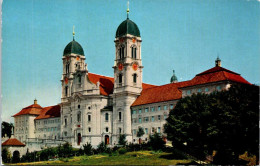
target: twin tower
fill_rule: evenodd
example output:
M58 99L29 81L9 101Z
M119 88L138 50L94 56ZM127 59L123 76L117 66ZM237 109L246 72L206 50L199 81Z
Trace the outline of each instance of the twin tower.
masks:
M141 42L142 42L138 26L128 18L128 12L127 15L127 19L121 23L117 29L114 42L116 49L114 65L114 78L102 76L89 73L85 61L85 55L83 49L79 43L74 40L74 32L73 35L73 40L65 47L62 60L63 60L63 72L61 80L62 84L61 111L61 132L63 138L71 143L75 146L80 146L90 141L94 146L103 141L107 144L116 145L120 134L125 134L128 142L132 142L131 115L131 105L141 93L142 89L142 69L143 69L141 57ZM112 91L107 94L102 91L108 91L108 81L112 81ZM103 79L108 79L106 84Z

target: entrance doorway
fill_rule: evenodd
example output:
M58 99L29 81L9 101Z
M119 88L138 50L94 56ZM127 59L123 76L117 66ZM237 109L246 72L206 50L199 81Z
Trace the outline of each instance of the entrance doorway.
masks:
M80 145L81 141L81 133L78 133L78 140L77 144Z
M105 135L105 144L108 145L109 143L109 136L107 135Z

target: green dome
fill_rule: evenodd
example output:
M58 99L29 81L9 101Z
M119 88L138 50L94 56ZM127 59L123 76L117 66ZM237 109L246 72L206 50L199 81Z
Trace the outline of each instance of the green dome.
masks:
M117 29L116 33L116 37L120 37L127 34L130 34L134 36L140 37L140 32L138 26L132 21L128 18L126 20L121 23Z
M70 54L72 53L82 55L84 56L84 52L83 49L80 44L73 39L73 41L72 41L65 47L63 55Z
M179 81L178 80L175 74L175 70L173 70L173 75L170 80L171 83L175 83Z

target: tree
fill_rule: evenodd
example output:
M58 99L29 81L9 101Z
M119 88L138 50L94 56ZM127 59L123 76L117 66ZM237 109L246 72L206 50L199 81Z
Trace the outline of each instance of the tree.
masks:
M155 133L155 134L149 136L149 140L148 144L152 147L153 150L160 150L164 148L165 147L165 143L162 138L162 137L159 133Z
M3 148L2 151L2 159L4 163L10 163L11 161L11 153L10 152L7 148Z
M20 161L20 152L16 150L13 152L12 163L19 163Z
M126 135L124 134L120 134L118 144L121 145L125 146L127 142L126 139Z
M213 161L217 164L236 164L238 161L238 156L246 151L257 156L258 156L258 132L254 132L258 130L258 120L259 114L258 110L259 102L259 87L250 85L232 85L228 91L214 92L209 95L203 94L194 94L191 96L180 99L175 108L171 110L165 126L165 131L169 140L173 141L173 146L186 151L203 160L206 154L212 154L213 149L217 151L217 154Z
M5 137L6 134L10 139L12 132L13 125L14 124L10 123L3 121L2 124L2 138Z
M137 136L139 139L139 144L141 144L141 138L144 134L144 131L142 127L139 127L137 132Z
M83 148L84 154L88 155L88 156L93 154L92 145L91 144L87 142L87 144L83 145Z
M107 151L107 146L106 145L103 141L98 145L97 150L99 153L106 153Z

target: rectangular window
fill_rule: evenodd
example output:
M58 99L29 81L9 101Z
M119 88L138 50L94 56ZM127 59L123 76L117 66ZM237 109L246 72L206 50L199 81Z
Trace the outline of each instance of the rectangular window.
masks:
M160 105L159 107L158 105L158 111L162 110L161 109Z
M91 115L88 115L88 120L90 123L91 119Z
M154 116L152 116L151 119L152 122L154 122Z
M139 114L143 113L142 112L141 108L140 110L139 108Z
M148 128L145 128L145 134L148 134Z
M158 116L158 120L161 120L161 116L159 114Z
M191 94L191 90L187 90L187 95L190 95Z
M136 134L136 130L134 128L133 132L134 136Z
M148 108L145 108L145 112L147 113L148 112Z
M167 110L168 109L167 105L164 105L164 110Z
M173 109L173 104L171 104L170 107L170 109Z
M139 123L142 123L142 118L139 118Z
M149 120L149 118L147 117L145 117L145 122L148 122Z
M134 110L133 109L132 114L136 114L136 110Z
M155 108L153 107L151 107L151 112L154 112L155 110Z
M161 128L159 126L157 129L158 134L159 133L161 132Z
M91 132L91 128L89 126L88 131Z
M167 119L168 116L166 115L164 115L164 119Z

